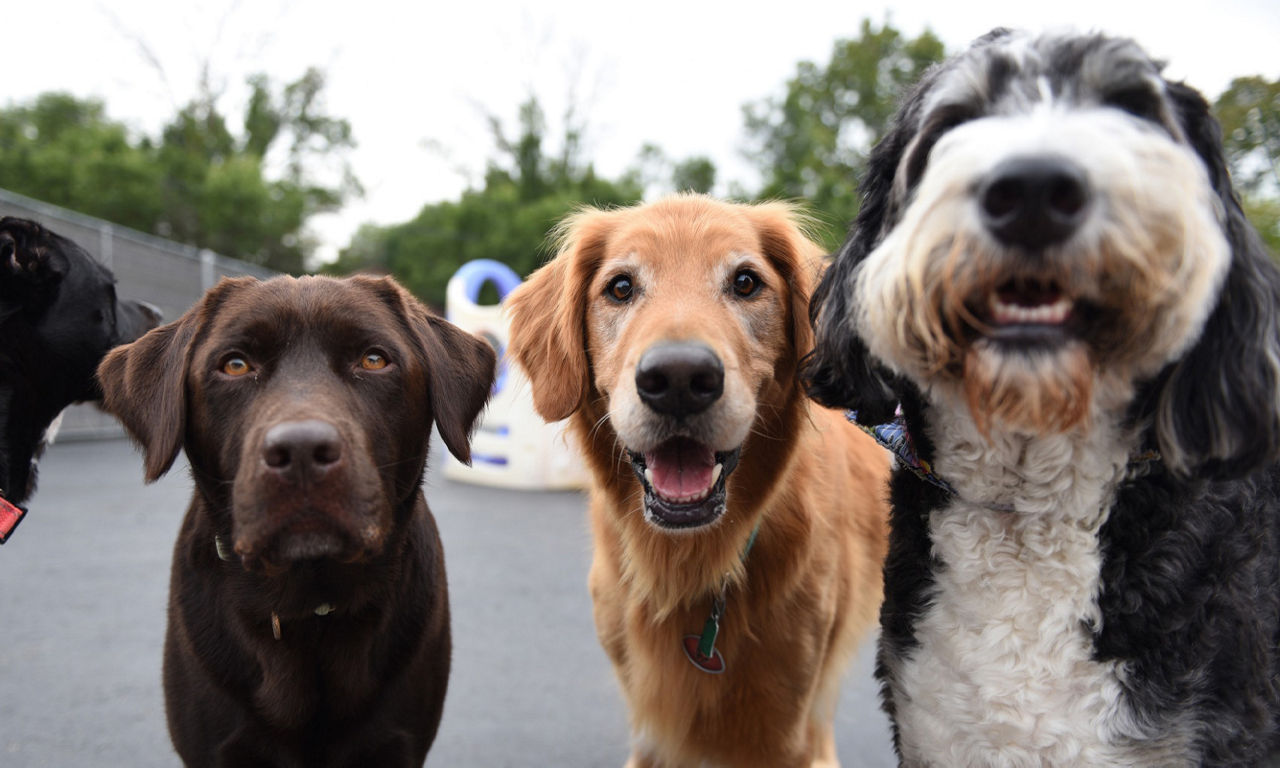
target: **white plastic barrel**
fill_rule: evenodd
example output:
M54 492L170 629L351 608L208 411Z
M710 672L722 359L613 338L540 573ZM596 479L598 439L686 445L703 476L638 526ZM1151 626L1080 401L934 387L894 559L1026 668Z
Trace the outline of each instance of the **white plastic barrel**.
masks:
M488 341L498 353L498 371L493 393L473 437L471 445L472 465L468 467L447 454L444 472L450 479L485 485L522 489L565 489L586 487L586 468L565 432L566 421L546 424L534 410L530 385L522 370L506 355L509 338L509 324L500 304L482 305L477 302L484 283L494 284L501 301L521 283L520 277L506 264L481 258L464 264L448 282L446 296L446 318L457 326Z

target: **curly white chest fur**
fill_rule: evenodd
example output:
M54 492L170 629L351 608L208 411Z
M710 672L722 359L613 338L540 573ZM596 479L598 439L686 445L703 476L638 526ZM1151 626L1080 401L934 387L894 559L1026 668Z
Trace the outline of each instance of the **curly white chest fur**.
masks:
M955 421L940 426L938 472L955 484L960 497L930 514L929 526L935 561L930 605L914 627L919 646L890 670L903 753L908 766L987 766L1179 765L1184 746L1143 733L1121 695L1124 670L1112 662L1094 661L1092 633L1103 621L1097 604L1102 558L1098 536L1127 463L1131 441L1115 431L1097 427L1087 436L1020 439L996 436L990 443ZM984 504L1011 505L1015 511L999 511Z

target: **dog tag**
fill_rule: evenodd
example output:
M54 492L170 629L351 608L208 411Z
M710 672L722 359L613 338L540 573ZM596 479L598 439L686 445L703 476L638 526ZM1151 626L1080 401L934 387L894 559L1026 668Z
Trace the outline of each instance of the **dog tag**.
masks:
M27 510L12 504L0 497L0 545L6 543L18 525L25 517Z
M702 639L699 635L690 634L684 637L682 645L684 652L691 663L701 671L712 674L720 674L724 672L726 667L724 660L719 650L712 648L710 656L704 656L700 651L699 646Z

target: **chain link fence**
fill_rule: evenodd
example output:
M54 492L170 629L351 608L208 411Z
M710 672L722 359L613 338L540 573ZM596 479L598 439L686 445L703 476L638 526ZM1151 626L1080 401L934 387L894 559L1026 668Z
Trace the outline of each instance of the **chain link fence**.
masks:
M165 323L177 319L222 277L249 275L264 279L277 274L267 268L221 256L210 251L170 241L0 189L0 216L14 216L32 219L78 244L111 270L117 278L117 293L120 298L146 301L160 308ZM115 419L91 405L78 405L65 412L59 439L82 439L119 436L124 433Z

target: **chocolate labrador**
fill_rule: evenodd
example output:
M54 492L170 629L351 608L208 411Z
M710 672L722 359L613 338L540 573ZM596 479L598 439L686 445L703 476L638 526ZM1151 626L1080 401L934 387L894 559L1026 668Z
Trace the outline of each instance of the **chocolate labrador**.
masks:
M491 390L496 359L490 346L430 313L391 279L285 277L259 282L251 278L225 279L181 318L110 354L98 369L107 408L118 415L145 453L145 476L151 482L167 471L182 447L191 466L196 487L174 551L164 665L166 707L172 741L187 766L417 766L423 763L439 724L450 665L449 613L442 548L421 487L433 421L451 454L468 462L470 431Z
M0 543L6 539L6 503L21 504L35 491L35 464L48 426L62 410L73 402L98 400L102 397L94 378L94 370L111 347L134 340L159 323L158 311L140 302L117 299L114 276L75 243L26 218L0 217Z

